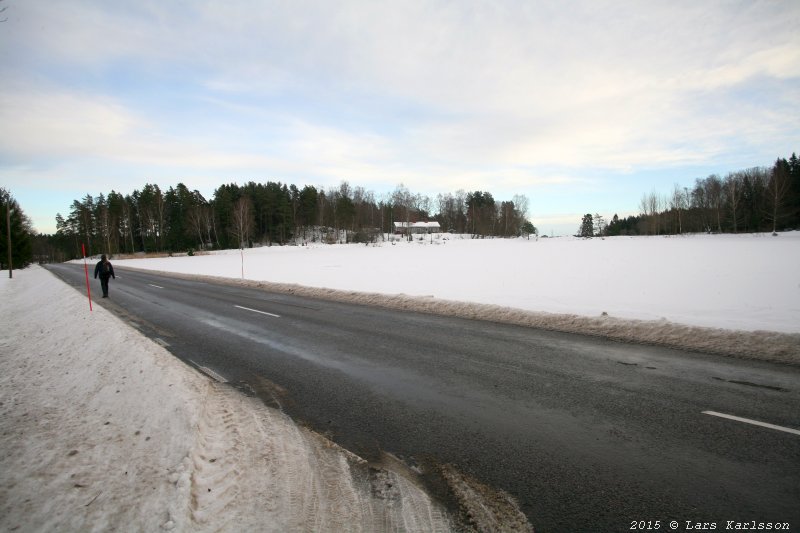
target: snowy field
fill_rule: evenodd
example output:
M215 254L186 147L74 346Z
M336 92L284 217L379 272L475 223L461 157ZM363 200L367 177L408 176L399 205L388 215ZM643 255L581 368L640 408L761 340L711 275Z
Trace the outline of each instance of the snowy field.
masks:
M628 341L657 343L712 352L779 360L800 359L800 231L773 236L762 234L734 235L699 235L676 237L617 237L601 239L556 238L475 240L446 235L413 242L382 242L375 245L321 245L270 247L223 251L202 255L147 259L114 260L115 266L264 282L269 289L468 317L485 318L566 331L583 332Z

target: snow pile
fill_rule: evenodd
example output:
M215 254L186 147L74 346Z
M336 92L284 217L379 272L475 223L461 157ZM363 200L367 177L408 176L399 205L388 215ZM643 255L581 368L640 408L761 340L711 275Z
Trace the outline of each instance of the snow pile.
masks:
M349 245L320 245L232 250L203 255L141 260L116 260L114 265L196 276L212 276L277 291L469 318L479 318L542 328L595 335L628 342L643 342L714 353L800 364L800 269L800 231L774 237L763 235L702 235L679 237L621 237L585 240L577 238L472 240L441 236L413 242L383 243L377 246Z
M444 510L406 477L371 466L316 434L295 425L286 415L228 386L211 380L185 365L101 307L89 313L86 299L42 269L36 267L16 272L13 280L0 279L0 320L3 324L0 345L0 523L6 531L105 531L115 529L147 531L344 531L447 531L452 525Z

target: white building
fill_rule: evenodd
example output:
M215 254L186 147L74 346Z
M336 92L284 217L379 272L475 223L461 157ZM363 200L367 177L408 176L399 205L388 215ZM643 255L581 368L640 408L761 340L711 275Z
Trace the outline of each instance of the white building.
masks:
M420 234L439 233L442 231L439 223L435 221L429 222L415 222L411 223L401 222L394 222L394 230L395 234L406 234L410 231L411 234Z

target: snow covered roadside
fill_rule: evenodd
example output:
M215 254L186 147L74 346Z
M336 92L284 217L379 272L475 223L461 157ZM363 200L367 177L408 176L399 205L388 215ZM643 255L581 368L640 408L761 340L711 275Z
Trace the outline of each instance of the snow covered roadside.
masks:
M392 471L374 468L314 433L296 426L287 416L238 391L200 375L97 304L91 314L81 295L38 266L14 273L14 279L0 278L0 455L0 527L10 531L103 531L114 529L149 531L446 531L452 528L451 518L412 481Z

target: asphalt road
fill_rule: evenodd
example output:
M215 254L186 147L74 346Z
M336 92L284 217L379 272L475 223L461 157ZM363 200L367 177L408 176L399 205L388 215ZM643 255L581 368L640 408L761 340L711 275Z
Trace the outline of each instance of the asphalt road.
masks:
M163 344L180 359L212 370L239 388L254 393L356 453L377 461L385 450L414 465L450 464L485 483L512 493L538 532L639 530L688 531L705 522L725 531L729 521L789 523L792 531L800 531L800 434L705 413L709 411L800 430L800 368L683 352L513 326L336 303L120 269L103 304ZM47 268L85 293L83 266L55 264ZM434 474L426 477L432 492L446 498ZM100 292L99 281L92 280L93 296Z

